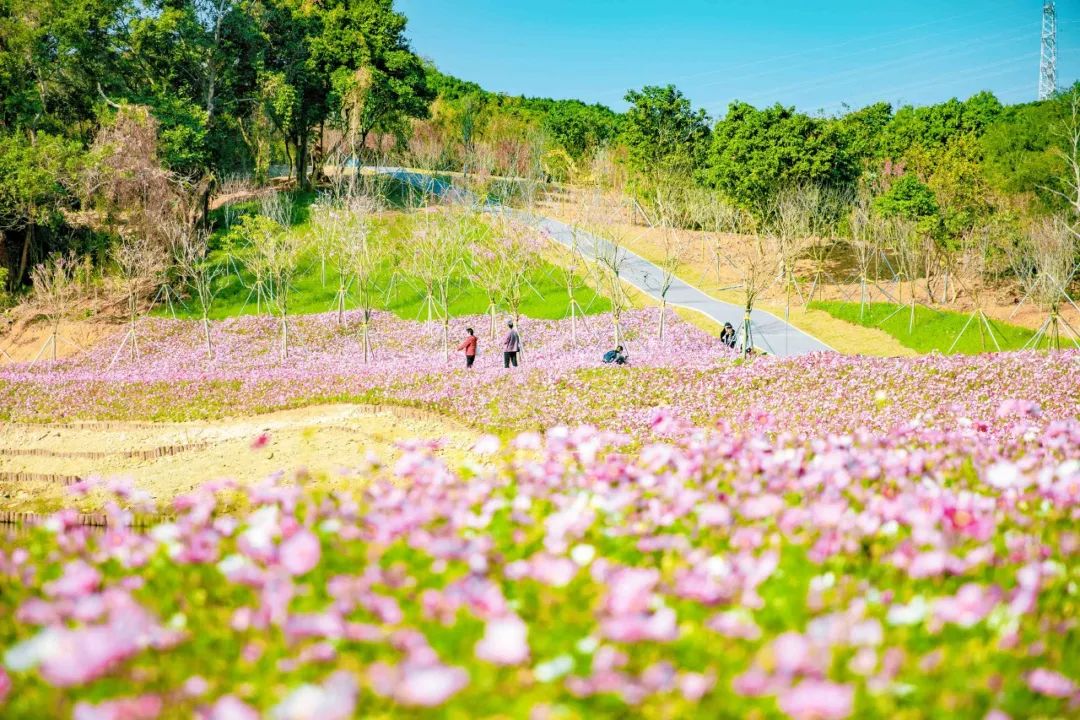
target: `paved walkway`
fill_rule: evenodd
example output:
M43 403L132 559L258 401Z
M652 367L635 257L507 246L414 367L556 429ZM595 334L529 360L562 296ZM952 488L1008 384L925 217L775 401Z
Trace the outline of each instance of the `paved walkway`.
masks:
M826 344L770 313L755 309L751 314L752 341L755 346L771 354L784 357L834 350ZM667 291L667 302L671 305L682 307L698 312L721 324L729 322L737 329L741 329L745 312L741 306L716 299L676 277ZM658 300L661 296L663 273L655 264L623 248L625 259L622 265L622 277L630 284ZM538 229L549 238L571 248L575 247L575 234L570 225L557 220L533 215L518 210L502 209L518 219ZM388 175L437 195L445 195L451 191L451 186L443 181L399 168L371 168L376 172ZM606 240L578 230L576 234L576 246L588 260L611 255L614 246Z

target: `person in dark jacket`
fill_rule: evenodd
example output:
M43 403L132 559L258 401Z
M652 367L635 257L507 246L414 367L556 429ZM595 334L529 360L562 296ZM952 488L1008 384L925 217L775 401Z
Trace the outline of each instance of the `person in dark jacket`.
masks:
M720 335L721 342L733 349L736 347L736 332L730 322L725 322L724 326Z
M504 367L508 368L512 365L518 367L518 354L521 349L521 345L520 336L514 328L514 324L511 320L508 324L509 331L503 341L504 361Z
M467 336L457 349L464 352L466 361L466 367L471 368L473 366L477 352L478 338L476 337L472 328L466 328Z
M602 359L604 363L611 364L624 365L628 363L628 356L625 352L623 346L619 345L616 348L605 353Z

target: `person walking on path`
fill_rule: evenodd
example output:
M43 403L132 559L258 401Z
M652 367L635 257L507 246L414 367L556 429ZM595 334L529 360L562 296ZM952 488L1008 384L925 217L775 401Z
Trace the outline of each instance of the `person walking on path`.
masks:
M511 320L508 324L509 331L503 342L504 360L504 367L508 368L512 365L518 367L518 354L521 348L521 343L519 334L514 328L514 324Z
M477 351L478 339L475 335L472 328L466 328L467 336L457 349L464 352L466 361L466 367L469 368L473 367Z

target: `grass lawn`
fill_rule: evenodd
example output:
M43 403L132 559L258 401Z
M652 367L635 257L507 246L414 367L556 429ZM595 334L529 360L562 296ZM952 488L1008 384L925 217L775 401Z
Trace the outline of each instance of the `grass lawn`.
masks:
M921 353L937 351L946 354L959 335L960 337L951 353L977 354L998 349L987 330L975 318L961 337L960 335L971 316L967 314L932 309L916 304L913 330L909 331L910 307L886 303L870 303L861 318L859 303L835 302L812 302L809 307L824 311L837 318L860 326L880 328L905 346ZM1033 337L1034 331L990 320L996 339L1002 350L1018 350Z
M223 217L219 209L216 219L220 226L211 239L211 261L221 268L217 293L211 313L212 320L259 313L257 298L251 290L253 276L221 246L227 232L222 227ZM324 265L315 249L302 259L289 300L290 314L322 313L336 309L338 275L330 263ZM529 274L530 287L521 306L522 315L538 319L561 319L566 315L569 301L559 268L545 258ZM398 266L388 262L381 269L376 281L383 297L377 309L390 311L404 319L428 319L424 291ZM456 280L449 310L451 317L486 313L490 305L484 292L460 273ZM386 212L373 217L371 231L388 242L407 243L413 231L413 216L406 212ZM312 233L309 208L315 198L314 194L295 195L294 222L291 233ZM606 312L611 308L607 300L587 287L576 290L577 300L588 315ZM200 317L198 305L188 301L186 305L158 306L153 313L162 317L175 313L178 317L194 319ZM257 203L240 203L232 207L233 216L255 213L258 207ZM345 307L350 310L354 305L351 298Z

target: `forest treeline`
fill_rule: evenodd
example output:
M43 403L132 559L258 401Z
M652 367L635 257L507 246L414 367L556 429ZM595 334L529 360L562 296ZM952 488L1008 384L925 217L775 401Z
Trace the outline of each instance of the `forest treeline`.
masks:
M760 108L735 101L720 118L710 118L672 85L629 91L625 113L585 102L508 96L442 73L407 40L407 19L387 0L150 0L0 0L0 272L9 291L28 285L32 267L54 252L72 249L106 258L108 246L124 233L159 233L162 212L204 218L211 194L235 177L260 185L287 174L300 189L319 182L326 163L390 162L443 171L615 186L682 225L694 225L703 202L737 208L748 230L764 227L782 195L805 185L868 201L878 214L904 217L944 246L991 226L1006 242L1036 218L1070 211L1069 159L1078 153L1073 91L1042 102L1004 107L990 92L923 107L877 104L826 118L779 105Z

